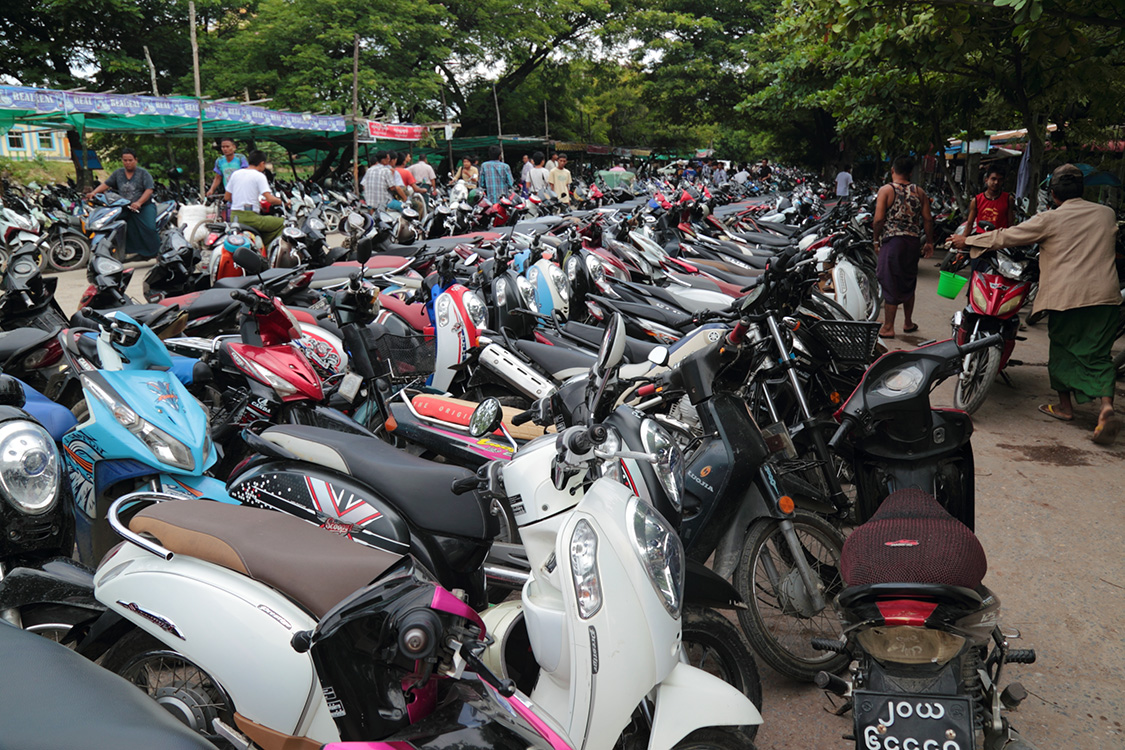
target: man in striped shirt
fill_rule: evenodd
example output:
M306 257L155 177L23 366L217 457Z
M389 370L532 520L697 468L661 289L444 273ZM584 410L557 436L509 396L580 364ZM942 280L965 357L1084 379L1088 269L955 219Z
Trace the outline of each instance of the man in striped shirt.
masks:
M499 160L502 151L498 145L489 146L489 160L481 165L479 175L479 185L484 191L489 201L494 203L506 196L512 191L514 180L510 167L505 163Z

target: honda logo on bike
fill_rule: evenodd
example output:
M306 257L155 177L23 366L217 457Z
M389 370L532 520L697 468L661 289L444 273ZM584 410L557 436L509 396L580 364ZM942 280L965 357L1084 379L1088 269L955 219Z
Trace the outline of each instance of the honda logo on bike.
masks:
M884 545L890 547L914 547L919 546L919 542L916 540L903 539L901 540L884 542Z

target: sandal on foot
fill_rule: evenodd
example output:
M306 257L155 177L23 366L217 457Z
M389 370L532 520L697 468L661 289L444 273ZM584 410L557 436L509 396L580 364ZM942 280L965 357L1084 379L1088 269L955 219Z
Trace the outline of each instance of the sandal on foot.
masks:
M1068 416L1055 410L1054 404L1043 404L1038 406L1038 411L1055 419L1066 422L1074 421L1073 415Z
M905 327L903 330L904 333L911 333L916 332L920 329L917 324L912 324L912 325Z
M1096 427L1091 439L1095 444L1102 445L1110 445L1114 442L1121 427L1121 420L1115 416L1111 416L1105 423Z

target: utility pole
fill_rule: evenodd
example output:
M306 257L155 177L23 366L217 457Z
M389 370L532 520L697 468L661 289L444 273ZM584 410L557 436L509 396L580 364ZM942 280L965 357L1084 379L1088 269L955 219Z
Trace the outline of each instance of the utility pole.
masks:
M359 138L358 123L358 75L359 53L359 37L357 33L354 37L353 64L353 91L352 114L353 136L353 162L352 166L353 190L359 194L358 161Z
M504 159L502 136L502 128L500 115L500 111L498 103L498 97L495 83L493 83L494 103L496 111L497 123L497 131L498 139L501 151L501 160Z
M200 199L204 200L205 188L205 179L204 172L205 168L203 122L204 107L201 92L198 47L196 29L196 17L194 0L189 0L190 37L193 57L193 69L195 94L198 106L197 133L197 149L199 176L198 182Z
M443 84L441 88L442 105L443 111L444 133L446 137L448 152L448 165L450 178L454 171L452 141L452 128L450 127L446 102L446 98L445 85Z
M543 103L544 115L544 139L549 141L549 131L548 108L546 98Z

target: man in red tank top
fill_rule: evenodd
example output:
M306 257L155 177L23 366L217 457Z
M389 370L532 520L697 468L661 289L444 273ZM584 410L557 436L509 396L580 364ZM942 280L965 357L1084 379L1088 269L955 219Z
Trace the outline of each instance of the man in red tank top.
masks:
M995 229L1012 227L1014 223L1012 196L1008 193L1000 191L1004 180L1004 173L1000 168L994 166L987 171L985 181L985 191L977 195L970 205L968 217L968 233L972 234L977 221L990 222Z

